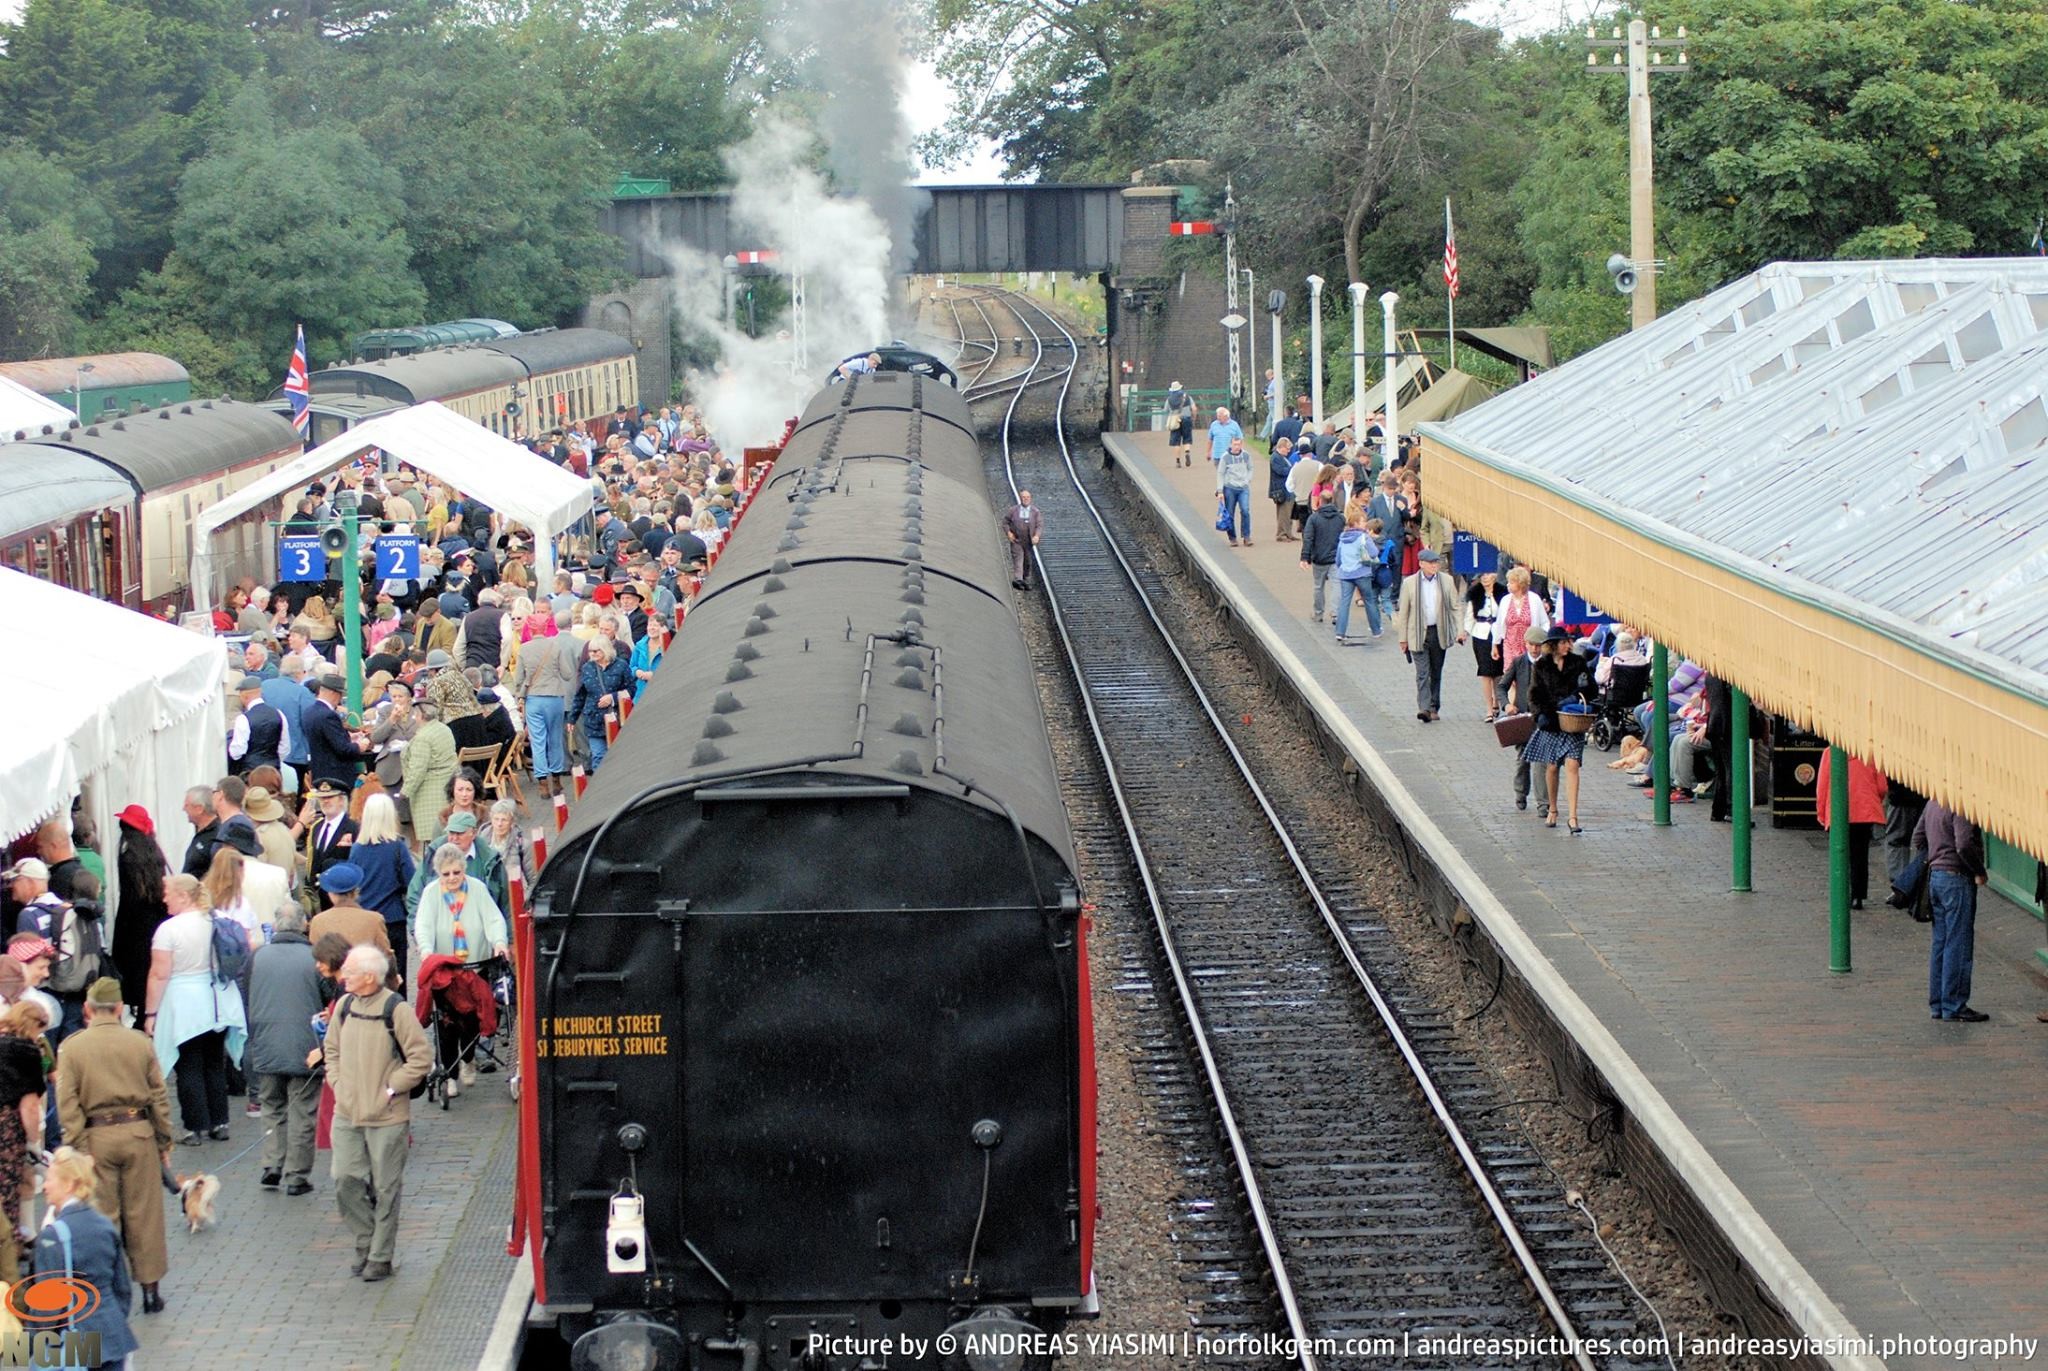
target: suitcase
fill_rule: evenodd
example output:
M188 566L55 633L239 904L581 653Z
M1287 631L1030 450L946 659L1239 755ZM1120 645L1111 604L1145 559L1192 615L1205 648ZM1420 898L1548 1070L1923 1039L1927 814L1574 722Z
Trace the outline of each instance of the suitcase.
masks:
M1525 746L1535 731L1535 719L1532 714L1520 713L1497 720L1494 725L1501 748L1520 748Z

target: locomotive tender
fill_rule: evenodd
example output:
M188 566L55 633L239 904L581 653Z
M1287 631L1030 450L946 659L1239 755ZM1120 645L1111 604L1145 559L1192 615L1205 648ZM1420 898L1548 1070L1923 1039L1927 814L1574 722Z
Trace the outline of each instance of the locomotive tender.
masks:
M866 1371L913 1366L1015 1368L1038 1363L1017 1350L1093 1308L1094 1080L1084 924L1064 809L971 420L958 392L923 375L882 371L815 396L670 652L535 883L537 1057L521 1105L540 1141L530 1204L543 1220L536 1314L557 1323L578 1367L670 1371Z

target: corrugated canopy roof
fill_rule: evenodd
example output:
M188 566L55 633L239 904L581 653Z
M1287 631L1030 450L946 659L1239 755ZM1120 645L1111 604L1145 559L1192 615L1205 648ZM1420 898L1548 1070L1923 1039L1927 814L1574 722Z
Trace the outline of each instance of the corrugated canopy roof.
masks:
M1930 648L2018 667L2048 689L2048 362L2048 258L1775 264L1444 424L1435 436L1506 467L1561 483L1697 539L1726 557L1788 574L1905 621Z

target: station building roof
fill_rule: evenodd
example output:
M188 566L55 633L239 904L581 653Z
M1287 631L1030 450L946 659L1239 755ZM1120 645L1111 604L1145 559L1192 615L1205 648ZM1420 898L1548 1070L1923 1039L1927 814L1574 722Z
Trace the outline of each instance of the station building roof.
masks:
M2048 796L2048 258L1775 263L1447 422L1423 425L1425 502L1750 692L1760 705L1800 723L2040 855Z

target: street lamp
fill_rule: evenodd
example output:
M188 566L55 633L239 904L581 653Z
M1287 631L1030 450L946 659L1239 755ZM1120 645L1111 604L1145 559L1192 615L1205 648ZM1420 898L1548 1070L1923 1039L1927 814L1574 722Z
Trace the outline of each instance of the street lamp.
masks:
M1249 328L1245 334L1249 350L1248 366L1253 389L1252 413L1256 416L1258 399L1263 397L1263 388L1259 382L1256 351L1256 328ZM1244 268L1243 272L1246 282L1246 292L1245 297L1248 307L1255 310L1256 304L1255 276L1251 268ZM1271 424L1273 416L1269 413L1267 423Z
M1352 423L1355 443L1363 444L1366 429L1364 404L1366 387L1365 375L1364 320L1369 287L1365 283L1354 281L1348 287L1351 303L1353 341L1352 346L1354 400Z
M1384 346L1386 371L1385 396L1384 460L1383 469L1390 467L1398 451L1398 387L1395 382L1394 367L1399 354L1397 346L1395 312L1399 299L1398 294L1390 290L1379 296L1383 310Z
M1267 302L1271 331L1270 335L1272 360L1275 376L1273 389L1274 400L1268 424L1277 423L1281 399L1286 393L1284 374L1284 354L1282 344L1282 318L1287 302L1286 292L1276 289L1270 292Z
M82 381L85 374L92 373L95 369L95 364L88 362L81 362L76 366L74 380L74 411L81 420L85 418L82 408Z
M1305 279L1311 293L1310 330L1310 378L1311 422L1318 430L1323 422L1323 380L1322 327L1320 300L1325 281L1320 276L1311 274Z

